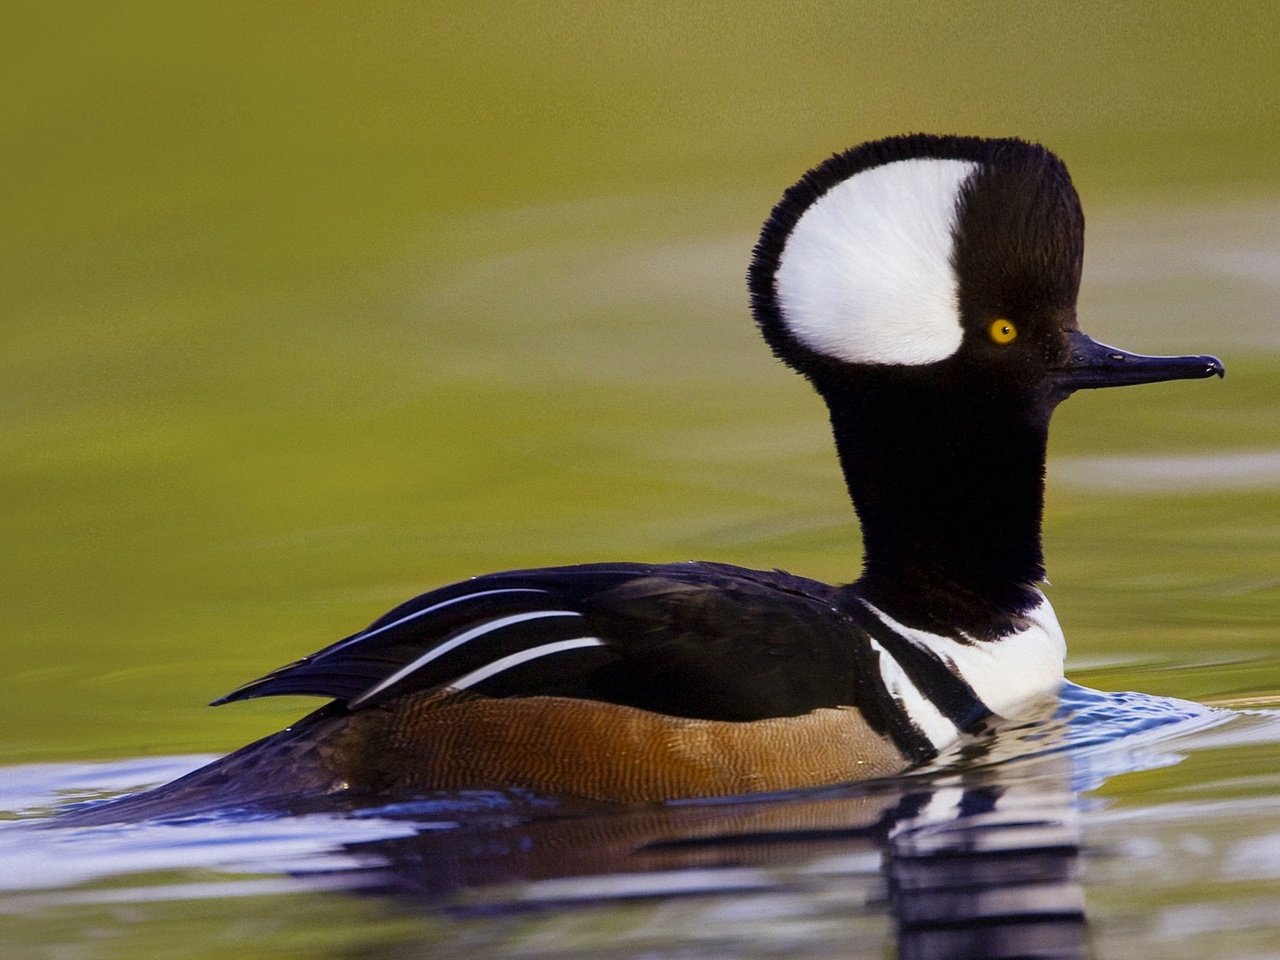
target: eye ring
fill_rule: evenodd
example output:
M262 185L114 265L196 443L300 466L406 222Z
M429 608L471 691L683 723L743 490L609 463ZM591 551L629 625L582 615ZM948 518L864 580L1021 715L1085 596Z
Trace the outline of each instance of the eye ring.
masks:
M988 325L987 332L991 341L999 345L1005 345L1014 341L1018 335L1017 327L1010 321L1004 318L997 318Z

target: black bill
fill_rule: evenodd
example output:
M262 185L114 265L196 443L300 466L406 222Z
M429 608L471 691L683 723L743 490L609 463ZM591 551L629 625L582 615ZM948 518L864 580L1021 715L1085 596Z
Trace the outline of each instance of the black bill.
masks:
M1131 353L1097 342L1079 330L1068 333L1069 355L1065 363L1051 372L1051 379L1066 392L1084 389L1151 383L1184 379L1201 379L1213 376L1223 377L1225 371L1222 362L1214 356L1148 356Z

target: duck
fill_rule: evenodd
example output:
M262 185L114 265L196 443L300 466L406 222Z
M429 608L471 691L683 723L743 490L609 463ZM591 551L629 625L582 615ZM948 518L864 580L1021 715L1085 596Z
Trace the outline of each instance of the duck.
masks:
M958 741L1054 698L1063 681L1065 638L1047 597L1041 535L1048 426L1056 406L1078 390L1224 376L1215 356L1141 356L1094 341L1076 321L1085 240L1082 206L1064 163L1045 147L1017 138L908 134L863 143L818 163L785 192L763 225L747 274L753 319L775 356L806 378L827 406L837 455L863 537L862 575L843 585L716 562L596 563L492 573L431 590L394 608L366 628L221 696L213 705L283 694L324 697L328 702L298 722L150 794L152 809L196 795L241 801L302 794L367 796L393 791L515 790L598 801L638 803L816 787L893 776L931 760Z

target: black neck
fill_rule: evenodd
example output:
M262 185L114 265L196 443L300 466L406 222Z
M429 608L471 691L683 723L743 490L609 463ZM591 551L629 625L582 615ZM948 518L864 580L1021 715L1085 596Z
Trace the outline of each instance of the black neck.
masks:
M1039 599L1033 588L1044 577L1041 524L1048 416L1024 398L977 395L970 386L955 390L904 383L900 372L871 383L818 385L830 408L835 440L849 491L861 523L864 546L864 573L853 589L895 617L925 629L961 629L980 635L998 635Z

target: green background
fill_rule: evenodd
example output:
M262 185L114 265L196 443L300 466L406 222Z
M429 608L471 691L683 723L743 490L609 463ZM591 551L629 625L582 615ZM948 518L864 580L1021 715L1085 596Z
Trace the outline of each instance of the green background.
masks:
M1079 397L1059 413L1054 463L1107 454L1213 456L1280 448L1276 307L1280 259L1280 94L1274 48L1278 15L1266 4L1144 4L180 4L68 6L12 13L0 65L4 178L0 384L1 761L224 750L290 721L307 703L258 701L209 714L200 703L355 629L403 598L453 578L509 567L605 559L717 559L843 580L856 576L858 544L818 401L768 355L749 322L742 276L756 229L783 188L825 155L864 139L915 129L1041 139L1069 162L1091 221L1082 318L1088 330L1133 349L1221 352L1228 379ZM1053 599L1068 634L1076 677L1099 686L1260 703L1280 691L1275 639L1280 610L1280 477L1237 486L1110 490L1066 482L1052 485L1046 534Z

